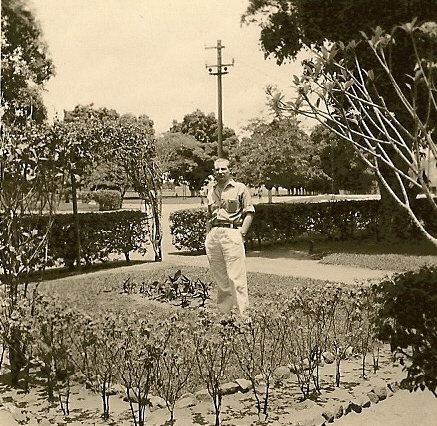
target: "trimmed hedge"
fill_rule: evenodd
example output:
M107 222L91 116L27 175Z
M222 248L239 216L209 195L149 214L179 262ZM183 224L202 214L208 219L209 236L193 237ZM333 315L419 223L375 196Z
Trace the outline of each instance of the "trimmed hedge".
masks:
M170 230L172 237L172 243L178 250L199 251L204 250L204 244L207 212L206 208L198 208L194 209L180 210L170 214Z
M146 245L150 243L146 214L139 211L117 211L115 212L101 212L79 213L79 220L81 247L81 261L88 264L107 260L110 254L124 254L127 261L132 250L142 253L147 253ZM47 253L41 253L40 265L51 266L62 263L72 268L76 254L76 228L74 214L56 214L48 238ZM41 236L47 228L48 217L40 216L26 219L23 225L29 229L37 230Z
M252 226L246 238L251 247L291 242L304 239L318 238L343 241L352 240L370 239L379 240L379 228L381 220L381 202L377 200L353 200L316 203L285 203L259 204L255 206L256 212ZM206 218L206 208L199 208L178 211L170 214L170 229L175 247L180 250L184 249L190 251L204 250ZM416 213L421 220L426 223L429 230L437 235L437 222L430 203L425 199L417 199L415 203ZM409 227L402 223L402 233L406 238L419 240L423 237L411 221Z
M119 190L115 190L99 189L101 190L92 191L91 194L92 198L96 201L99 206L99 211L112 211L120 209L122 204L122 196Z

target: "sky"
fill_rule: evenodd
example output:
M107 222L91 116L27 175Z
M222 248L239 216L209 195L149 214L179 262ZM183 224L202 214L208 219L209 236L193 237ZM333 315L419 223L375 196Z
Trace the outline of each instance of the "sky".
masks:
M222 64L235 64L228 68L229 74L222 76L223 123L240 134L252 118L269 118L265 88L270 84L293 96L292 76L301 72L301 59L279 67L273 58L265 60L259 44L260 28L256 25L241 25L240 20L248 5L248 0L28 0L36 18L40 23L49 52L56 68L56 74L45 86L44 100L50 117L57 116L62 119L64 110L72 110L75 106L93 103L96 108L103 107L114 109L121 114L148 115L154 122L155 131L159 134L169 130L174 120L181 122L184 116L198 109L207 114L213 112L217 118L218 102L217 77L209 75L206 65L217 64L217 41L222 40Z

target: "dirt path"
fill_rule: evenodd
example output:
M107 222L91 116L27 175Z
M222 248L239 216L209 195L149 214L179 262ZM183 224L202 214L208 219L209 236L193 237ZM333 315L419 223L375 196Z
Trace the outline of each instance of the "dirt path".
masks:
M310 259L296 259L295 254L286 249L276 249L272 249L259 251L255 250L248 251L246 262L248 271L288 276L318 279L329 281L341 282L349 284L375 279L379 279L391 273L390 271L379 271L355 267L322 264L318 260ZM169 215L174 211L197 207L199 207L195 204L163 204L162 222L163 234L162 247L164 260L173 263L203 266L208 267L208 262L205 255L191 256L182 252L177 250L173 245L171 240ZM153 253L150 251L144 256L133 254L131 259L143 259L153 261Z

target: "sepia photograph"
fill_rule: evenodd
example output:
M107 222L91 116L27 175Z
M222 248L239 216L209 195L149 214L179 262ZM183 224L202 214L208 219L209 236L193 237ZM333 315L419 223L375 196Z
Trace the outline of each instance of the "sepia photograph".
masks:
M1 0L0 282L0 426L263 426L434 426L437 418L437 0Z

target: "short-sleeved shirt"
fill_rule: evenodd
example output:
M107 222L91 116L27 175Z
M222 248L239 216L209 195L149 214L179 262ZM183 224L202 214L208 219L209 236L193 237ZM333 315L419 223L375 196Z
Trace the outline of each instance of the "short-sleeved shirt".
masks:
M221 193L217 185L214 185L208 192L207 198L208 212L208 218L211 224L227 223L231 223L238 226L242 224L244 217L247 213L254 213L255 209L252 202L252 198L248 189L243 183L237 182L231 179L227 184Z

